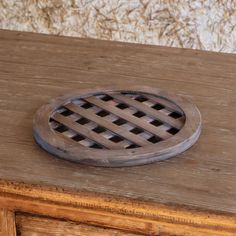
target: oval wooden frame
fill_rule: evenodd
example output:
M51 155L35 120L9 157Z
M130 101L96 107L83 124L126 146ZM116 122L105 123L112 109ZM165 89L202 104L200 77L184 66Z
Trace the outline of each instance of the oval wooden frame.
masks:
M163 160L175 156L191 147L197 140L201 131L201 116L197 107L182 97L165 92L157 88L146 87L142 86L135 86L129 90L123 87L85 89L81 89L51 100L48 104L42 106L36 113L33 123L33 135L37 143L44 149L52 154L64 159L72 161L95 166L114 167L141 165ZM185 124L179 132L168 139L149 146L141 147L132 149L110 150L101 150L80 146L59 133L54 132L49 125L49 119L51 114L60 106L67 103L73 99L86 97L93 94L101 92L113 92L111 91L142 92L157 95L175 103L184 113L186 117Z

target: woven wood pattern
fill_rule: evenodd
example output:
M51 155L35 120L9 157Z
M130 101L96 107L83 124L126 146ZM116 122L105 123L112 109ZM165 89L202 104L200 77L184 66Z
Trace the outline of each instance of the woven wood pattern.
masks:
M34 136L38 144L49 152L55 155L65 159L97 166L128 166L146 164L159 160L163 160L176 155L186 150L195 143L200 133L201 123L200 113L196 107L181 97L164 92L156 88L144 87L135 87L130 90L123 88L99 88L84 90L79 90L52 100L49 104L42 106L37 112L34 121Z
M81 99L74 100L63 106L59 107L53 115L50 120L51 127L57 132L61 133L72 140L86 147L104 149L125 149L141 147L160 142L169 138L177 133L184 126L185 117L182 111L175 104L161 98L139 93L121 93L109 93L96 95Z

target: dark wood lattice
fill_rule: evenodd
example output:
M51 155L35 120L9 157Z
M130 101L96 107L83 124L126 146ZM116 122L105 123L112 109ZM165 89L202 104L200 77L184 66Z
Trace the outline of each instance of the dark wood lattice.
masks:
M135 148L149 145L167 139L178 132L184 124L185 116L177 106L172 103L168 103L160 98L152 97L147 94L113 93L108 93L91 96L87 98L74 100L56 110L50 120L50 125L55 131L60 133L84 146L92 148L109 149Z
M186 115L184 111L175 101L171 101L168 97L163 97L160 93L152 93L146 89L142 92L140 89L131 91L119 90L101 90L92 92L75 94L58 99L52 104L46 106L46 115L48 123L48 127L44 127L42 133L45 138L42 138L38 131L37 124L34 128L36 141L43 147L52 153L67 159L77 160L91 164L99 164L105 166L121 166L122 158L125 160L125 153L130 159L130 155L137 157L139 150L141 155L153 153L153 145L155 150L160 151L158 147L163 143L165 148L168 140L175 146L174 139L186 124ZM118 162L113 160L115 160L116 153L123 156ZM194 106L190 106L196 114L200 114ZM132 163L132 159L128 161L133 164L123 164L128 165L138 164L136 162ZM92 156L97 155L104 158L100 159ZM36 116L41 117L42 113L38 112ZM64 142L55 142L56 139L60 139ZM135 150L135 152L128 152L129 149ZM197 127L199 128L200 123L200 119ZM92 150L97 152L89 152ZM47 135L50 134L50 139ZM77 154L75 152L76 148Z

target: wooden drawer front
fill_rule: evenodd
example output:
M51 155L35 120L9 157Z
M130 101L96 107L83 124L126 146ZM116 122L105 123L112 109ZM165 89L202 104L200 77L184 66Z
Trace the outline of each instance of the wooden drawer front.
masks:
M83 224L49 218L32 216L26 215L17 215L16 218L17 235L20 236L142 236L139 234L128 233L123 231L99 227Z

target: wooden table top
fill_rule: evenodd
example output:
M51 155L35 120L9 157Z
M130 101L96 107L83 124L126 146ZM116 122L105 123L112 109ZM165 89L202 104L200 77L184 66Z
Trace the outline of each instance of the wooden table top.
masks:
M0 121L0 179L10 181L43 186L51 186L81 192L93 192L99 194L173 205L182 205L188 207L231 213L236 213L236 70L236 55L225 54L152 46L114 42L43 35L0 30L0 108L1 112ZM97 86L120 85L126 84L127 88L135 85L143 85L157 87L184 96L197 105L202 115L203 123L202 133L197 143L183 154L163 162L143 166L120 168L102 168L86 166L56 158L42 150L34 141L32 135L32 121L34 114L38 108L52 98L78 88L89 88Z

